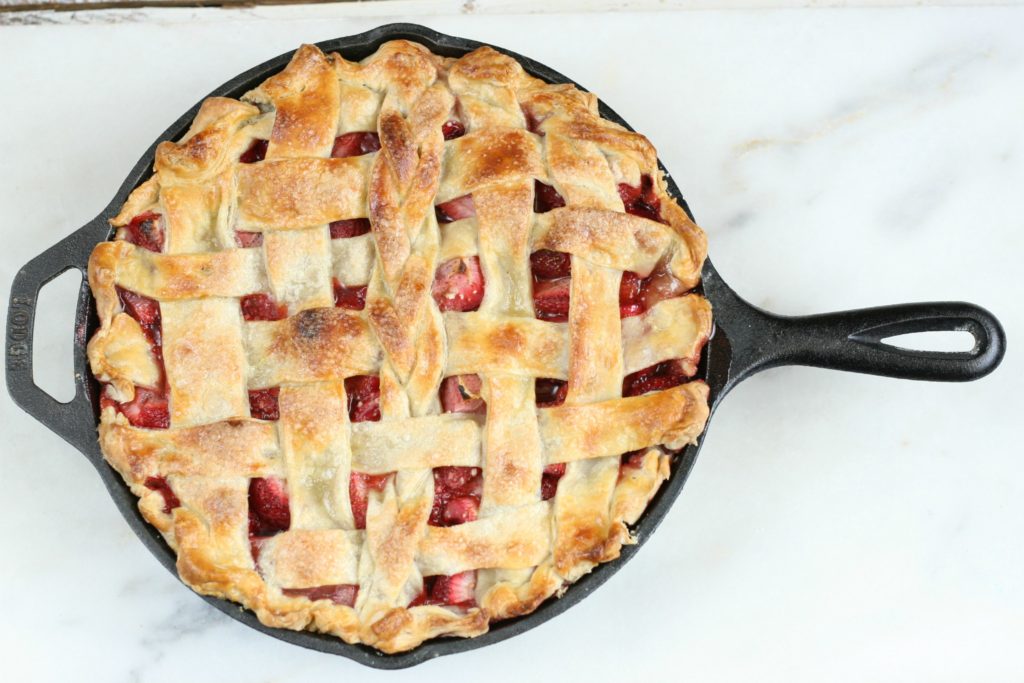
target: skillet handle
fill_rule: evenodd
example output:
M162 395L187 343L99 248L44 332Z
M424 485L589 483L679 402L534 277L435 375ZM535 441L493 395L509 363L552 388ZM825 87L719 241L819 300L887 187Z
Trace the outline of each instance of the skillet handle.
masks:
M98 219L65 238L27 263L16 275L11 288L6 330L6 378L8 390L15 402L23 409L77 448L84 451L95 438L93 431L82 426L96 423L88 395L84 348L85 340L84 315L79 311L79 316L83 321L82 329L74 329L75 367L75 397L67 403L61 403L41 389L34 381L33 368L34 325L39 291L46 284L72 267L85 274L89 256L93 247L110 229Z
M989 374L1000 364L1006 349L1006 334L997 319L985 309L969 303L947 302L904 304L805 316L779 316L754 307L719 282L714 284L716 325L731 349L727 367L722 367L711 358L713 383L721 388L719 399L742 380L759 371L784 365L802 365L908 379L939 381L971 381ZM901 348L884 342L887 337L928 331L967 331L974 337L974 348L964 352L921 351Z
M973 304L961 302L933 302L887 306L799 317L776 317L775 324L781 342L773 364L797 364L909 379L937 381L971 381L987 375L999 365L1005 352L1006 338L1001 324L990 312ZM968 352L950 352L911 350L884 343L884 339L898 335L932 331L968 331L974 339L974 346Z

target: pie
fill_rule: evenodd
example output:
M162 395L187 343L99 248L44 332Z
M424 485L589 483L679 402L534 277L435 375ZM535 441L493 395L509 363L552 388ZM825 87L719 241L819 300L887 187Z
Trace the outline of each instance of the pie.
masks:
M533 78L513 59L485 46L458 59L439 57L417 43L394 40L359 63L303 45L285 68L240 99L208 98L183 139L157 146L153 176L134 190L113 222L115 237L96 246L88 267L100 325L87 346L91 368L101 388L98 434L103 454L139 498L140 511L176 551L179 576L197 592L239 602L272 627L322 632L389 652L406 651L433 637L482 635L493 621L529 613L632 541L630 529L669 474L673 455L700 435L708 415L708 386L693 378L712 323L710 304L697 292L706 237L668 193L649 140L600 117L595 95Z

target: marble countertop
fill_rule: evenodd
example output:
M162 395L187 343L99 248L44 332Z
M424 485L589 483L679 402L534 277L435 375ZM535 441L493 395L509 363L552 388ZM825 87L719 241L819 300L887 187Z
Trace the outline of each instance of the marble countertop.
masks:
M754 303L780 313L798 314L919 300L968 300L984 305L1003 319L1011 347L1002 368L982 381L959 385L910 382L800 368L767 371L742 385L718 411L685 492L639 555L591 597L539 628L502 643L400 672L379 672L265 637L211 609L157 564L121 519L91 467L79 454L0 395L3 544L0 554L0 640L8 680L211 681L413 680L517 681L542 677L597 681L1021 681L1024 674L1019 648L1024 626L1024 458L1018 433L1024 372L1015 344L1024 334L1020 278L1024 251L1024 8L798 9L569 14L416 13L407 2L392 16L341 6L132 12L0 28L0 160L1 296L21 264L98 213L144 148L181 112L230 76L299 44L354 33L388 21L410 20L526 53L589 86L656 144L709 236L711 256L724 278ZM41 382L68 396L74 275L45 289L37 355Z

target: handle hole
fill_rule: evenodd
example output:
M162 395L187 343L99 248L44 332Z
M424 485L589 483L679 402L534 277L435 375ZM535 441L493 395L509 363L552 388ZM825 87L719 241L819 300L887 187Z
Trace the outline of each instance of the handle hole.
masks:
M973 350L976 344L974 336L966 330L947 330L943 331L916 332L887 337L882 339L883 343L903 349L915 351L959 353L965 353Z
M68 323L75 320L77 302L82 281L82 273L75 268L71 268L44 285L38 293L34 328L33 357L33 380L38 387L63 404L75 398L74 368L74 331Z

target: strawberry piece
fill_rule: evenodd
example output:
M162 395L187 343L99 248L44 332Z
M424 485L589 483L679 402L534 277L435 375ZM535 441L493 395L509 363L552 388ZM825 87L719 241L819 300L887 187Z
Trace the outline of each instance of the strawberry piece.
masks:
M640 278L637 274L630 271L625 271L622 275L620 286L619 295L620 317L624 318L638 315L644 311L642 293L644 280Z
M367 285L350 287L342 284L335 277L333 280L333 286L334 306L349 310L364 310L367 291Z
M355 218L331 222L329 225L331 239L347 238L359 236L370 232L371 226L368 218Z
M522 105L521 109L526 123L526 129L530 132L543 136L545 134L538 129L542 121L543 120L537 118L531 110Z
M624 453L621 457L620 469L625 468L640 469L643 464L643 457L647 451L647 449L641 449Z
M120 287L115 287L124 312L137 321L150 344L161 375L158 386L152 388L136 386L134 398L128 402L120 403L110 399L105 390L101 397L101 408L113 407L124 415L133 426L152 429L165 429L169 427L169 413L167 392L163 375L163 367L160 306L157 301Z
M160 476L152 476L146 478L144 482L144 486L149 489L160 493L164 500L163 513L170 514L173 509L181 506L180 501L175 494L164 477Z
M566 277L553 280L535 282L533 295L536 317L541 320L553 322L567 322L569 313L570 287L570 278Z
M350 422L375 421L380 421L380 409L379 405L380 393L380 381L378 376L355 376L344 379L344 384L348 400L348 409Z
M550 500L556 493L559 480L565 473L566 468L565 463L554 463L545 467L542 474L541 489L542 500Z
M290 517L289 500L285 481L275 477L251 478L248 492L249 510L249 531L250 537L267 537L289 529L290 525Z
M471 195L465 195L435 206L435 213L438 224L445 224L474 216L476 212L474 203Z
M561 405L565 400L567 392L567 382L562 380L547 378L537 378L535 384L535 392L536 402L538 407L555 407Z
M259 232L240 231L236 229L235 234L235 241L237 246L241 248L255 248L262 247L264 239L263 233Z
M280 304L268 293L259 293L244 296L239 300L243 317L247 321L271 321L285 319L288 314L287 306Z
M130 401L125 403L117 403L108 399L105 404L101 399L101 406L114 405L118 411L124 415L132 426L149 429L165 429L169 427L169 417L168 398L164 389L152 389L136 385L134 398Z
M424 583L420 593L407 605L407 608L411 608L421 606L427 604L427 600L429 595L429 591L433 584L435 577L423 577L423 581Z
M240 157L240 162L248 164L261 161L265 158L269 141L262 139L254 139L250 146Z
M432 285L432 296L441 311L458 311L463 312L476 310L480 305L484 296L485 284L478 257L474 256L467 258L454 258L443 263L438 269Z
M571 257L569 253L546 250L540 250L530 255L531 269L533 277L537 280L550 280L571 276Z
M351 506L356 529L365 529L369 493L370 489L382 492L392 474L374 475L356 472L352 472L350 476L349 491Z
M564 199L553 186L535 180L534 213L545 213L556 208L564 207L566 203Z
M257 390L249 390L248 393L251 416L255 419L274 421L279 419L279 387L273 387Z
M660 222L665 223L660 214L660 200L655 192L652 177L644 174L641 178L641 185L637 187L622 184L618 185L619 194L627 213Z
M435 491L440 490L447 495L470 495L479 496L482 491L482 480L481 471L479 467L448 466L435 468L433 472L435 483Z
M643 302L644 310L648 310L660 301L681 296L689 291L669 270L666 263L660 263L648 277L643 282L641 295Z
M674 361L665 361L628 375L624 378L622 392L623 397L637 396L651 391L662 390L682 384L686 379L686 375L682 371L681 364Z
M282 593L288 597L304 597L312 601L323 600L328 600L338 605L353 607L358 594L359 586L350 584L320 586L311 588L293 589L283 588Z
M159 302L121 287L115 287L124 312L137 321L150 344L152 353L160 371L160 378L157 386L152 388L136 386L134 398L130 402L119 403L109 398L105 390L101 397L101 408L114 407L125 416L133 426L152 429L165 429L169 427L169 409L162 354L161 316Z
M620 288L620 316L624 318L644 313L660 301L681 296L688 291L678 279L669 272L667 265L661 262L647 278L641 278L635 273L627 271L623 273Z
M458 413L485 414L486 410L486 403L480 396L482 386L480 377L474 373L469 375L449 376L442 381L440 389L440 398L443 412Z
M454 606L464 608L475 606L476 570L469 570L450 576L437 576L433 582L427 598L425 604Z
M443 526L451 526L473 521L477 519L480 502L478 498L471 496L461 496L450 499L447 503L442 514Z
M452 466L435 468L433 472L435 493L429 523L435 526L451 526L475 519L479 505L483 482L480 468Z
M442 133L445 141L447 141L455 139L465 134L465 127L460 121L452 119L445 122L442 126Z
M161 215L154 212L147 212L132 218L129 224L124 227L125 233L125 240L133 244L157 253L162 252L164 241L164 231L161 220Z
M152 328L159 330L161 320L159 303L155 300L120 287L115 287L124 311L138 322L143 329Z
M381 149L379 135L375 132L350 132L336 138L331 153L331 157L336 158L359 156L377 151Z
M431 576L429 577L423 577L423 587L420 592L407 606L407 608L411 608L427 604L430 590L432 587L436 577Z

